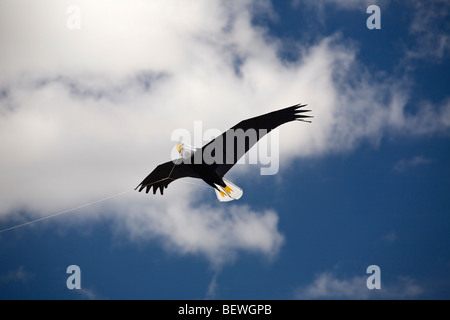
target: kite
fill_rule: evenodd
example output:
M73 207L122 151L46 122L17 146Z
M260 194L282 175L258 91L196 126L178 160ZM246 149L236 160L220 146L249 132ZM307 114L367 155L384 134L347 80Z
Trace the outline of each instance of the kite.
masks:
M140 192L145 188L147 194L153 186L153 195L159 189L162 196L164 190L172 182L178 179L188 177L201 179L215 190L218 201L225 202L239 199L243 193L242 189L226 179L225 175L239 160L254 145L265 135L282 124L293 121L312 122L306 119L313 117L304 113L312 110L301 109L307 105L297 104L292 106L242 121L208 143L201 148L195 148L179 142L176 147L181 158L158 165L135 189Z

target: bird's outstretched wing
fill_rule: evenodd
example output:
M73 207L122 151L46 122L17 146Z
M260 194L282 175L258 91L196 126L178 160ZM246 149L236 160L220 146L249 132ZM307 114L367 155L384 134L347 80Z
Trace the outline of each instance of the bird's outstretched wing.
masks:
M198 174L188 165L181 162L176 163L171 160L156 167L135 189L135 190L139 188L140 193L145 187L147 194L153 186L153 194L156 194L158 187L162 196L163 190L173 181L180 178L187 177L199 178Z
M214 162L207 163L216 173L222 177L230 170L245 153L265 135L277 127L288 122L298 120L296 121L311 122L307 119L313 116L303 114L312 110L301 109L307 105L297 104L290 107L245 120L240 122L204 146L202 150L204 162L207 157L214 158ZM218 152L222 153L220 155L216 154Z

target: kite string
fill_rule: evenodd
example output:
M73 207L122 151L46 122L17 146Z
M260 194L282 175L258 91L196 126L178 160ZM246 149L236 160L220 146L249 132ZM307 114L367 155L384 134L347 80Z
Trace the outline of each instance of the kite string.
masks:
M88 203L69 209L47 216L30 221L14 226L1 230L0 229L0 233L19 228L30 224L44 220L61 215L67 213L86 207L93 205L97 203L105 201L122 195L130 192L133 190L126 190L128 191L121 192L101 199Z
M179 179L181 180L176 180L182 182L182 183L186 183L202 187L210 189L211 187L205 184L201 184L197 183L187 180L183 180Z
M105 201L122 195L130 192L133 190L127 190L101 199L84 204L76 207L59 212L43 217L30 221L17 225L4 229L0 230L0 234L1 233L15 229L38 222L44 220L74 211L79 209L93 205L97 203ZM209 188L209 186L204 185L189 181L184 180L180 180L181 182L195 185L207 188Z

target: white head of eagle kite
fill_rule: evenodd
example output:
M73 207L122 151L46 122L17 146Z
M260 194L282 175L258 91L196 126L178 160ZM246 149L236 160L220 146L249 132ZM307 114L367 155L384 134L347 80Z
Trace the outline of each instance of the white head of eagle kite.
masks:
M312 110L301 109L307 105L297 104L293 106L242 121L211 141L201 148L195 149L179 143L177 149L182 158L164 163L156 167L135 189L139 188L139 192L146 188L147 194L153 186L153 195L159 189L162 196L164 190L171 182L184 177L200 178L214 189L219 201L229 201L239 199L243 193L241 189L223 177L252 146L265 135L282 124L293 121L311 122L305 119L313 117L303 114ZM254 134L247 134L250 130Z

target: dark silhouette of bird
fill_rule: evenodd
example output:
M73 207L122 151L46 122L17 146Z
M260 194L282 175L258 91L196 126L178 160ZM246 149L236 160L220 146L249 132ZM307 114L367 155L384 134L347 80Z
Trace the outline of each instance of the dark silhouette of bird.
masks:
M194 148L179 142L177 148L181 158L158 165L136 188L140 192L145 188L147 194L153 186L153 195L159 189L162 196L164 190L172 182L181 178L188 177L201 179L214 189L219 201L229 201L239 199L243 193L242 189L226 179L225 175L251 147L255 144L265 135L282 124L293 121L309 122L310 115L304 114L312 110L302 109L307 105L297 104L292 106L242 121L208 143L201 148Z

